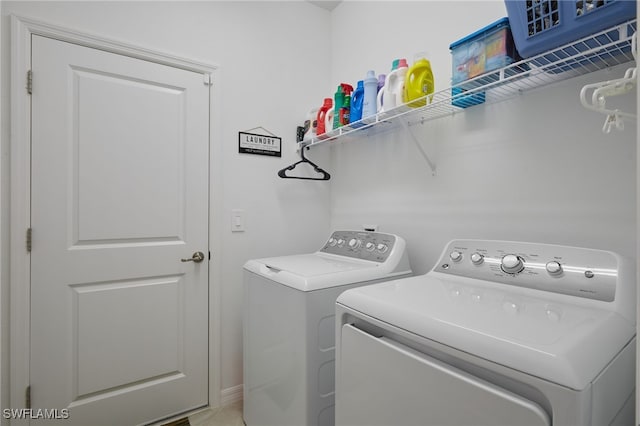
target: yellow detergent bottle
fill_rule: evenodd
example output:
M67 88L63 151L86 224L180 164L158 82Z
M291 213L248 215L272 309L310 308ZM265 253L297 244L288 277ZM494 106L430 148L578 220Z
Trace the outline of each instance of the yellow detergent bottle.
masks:
M431 102L432 95L425 99L425 96L434 94L434 79L430 63L427 59L421 58L414 63L408 70L406 75L404 89L404 99L408 104L408 106L415 108L425 106L427 98Z

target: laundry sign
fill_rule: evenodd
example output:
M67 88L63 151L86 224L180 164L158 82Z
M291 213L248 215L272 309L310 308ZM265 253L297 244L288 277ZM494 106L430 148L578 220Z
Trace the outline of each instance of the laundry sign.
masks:
M273 135L267 135L245 132L239 132L239 153L262 155L281 157L281 138Z

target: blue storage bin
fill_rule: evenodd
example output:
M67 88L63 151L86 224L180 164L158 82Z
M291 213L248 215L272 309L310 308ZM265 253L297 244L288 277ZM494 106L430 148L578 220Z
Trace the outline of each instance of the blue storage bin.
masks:
M505 17L461 39L450 44L450 49L452 56L452 83L455 84L505 66L519 59L514 44L513 38L510 31L508 18Z
M504 0L515 44L519 54L525 59L580 39L636 17L636 1L623 0ZM617 39L617 32L612 30L611 35L612 39Z
M486 96L484 91L481 92L465 94L467 90L460 87L451 87L452 95L452 105L462 108L466 108L472 106L484 103L485 101L485 96Z
M467 95L463 94L468 91L496 81L499 77L497 72L491 72L507 66L520 59L516 50L510 29L509 20L505 17L461 39L450 44L450 49L452 56L452 84L457 86L452 87L452 105L464 108L485 102L485 93L477 91ZM477 78L472 82L461 84L467 80Z

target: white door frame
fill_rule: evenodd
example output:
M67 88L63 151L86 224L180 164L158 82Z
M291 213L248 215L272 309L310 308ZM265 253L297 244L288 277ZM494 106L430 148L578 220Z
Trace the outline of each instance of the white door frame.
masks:
M203 84L211 85L209 109L210 178L209 205L209 248L213 252L209 280L209 405L216 408L220 402L220 321L219 284L220 258L214 254L220 253L220 230L210 218L219 216L220 203L216 201L220 192L221 148L214 143L212 122L217 122L218 101L215 101L213 82L218 66L198 62L61 27L24 17L11 15L11 103L10 168L11 180L10 187L9 238L10 270L9 329L10 379L9 392L10 408L25 408L25 390L29 383L30 325L30 256L25 245L26 231L30 226L31 144L31 123L30 100L27 90L27 72L30 68L31 56L31 35L39 35L84 46L179 68L204 74Z

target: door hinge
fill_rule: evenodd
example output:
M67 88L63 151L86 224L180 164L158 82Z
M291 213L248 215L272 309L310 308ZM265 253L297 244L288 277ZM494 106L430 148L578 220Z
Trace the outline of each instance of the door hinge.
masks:
M33 75L32 70L28 70L27 73L27 85L26 87L28 94L32 94Z
M27 252L31 252L32 248L32 228L28 228L26 234L26 246Z
M25 401L25 408L30 409L31 407L31 387L29 384L26 389L25 396L26 400Z

